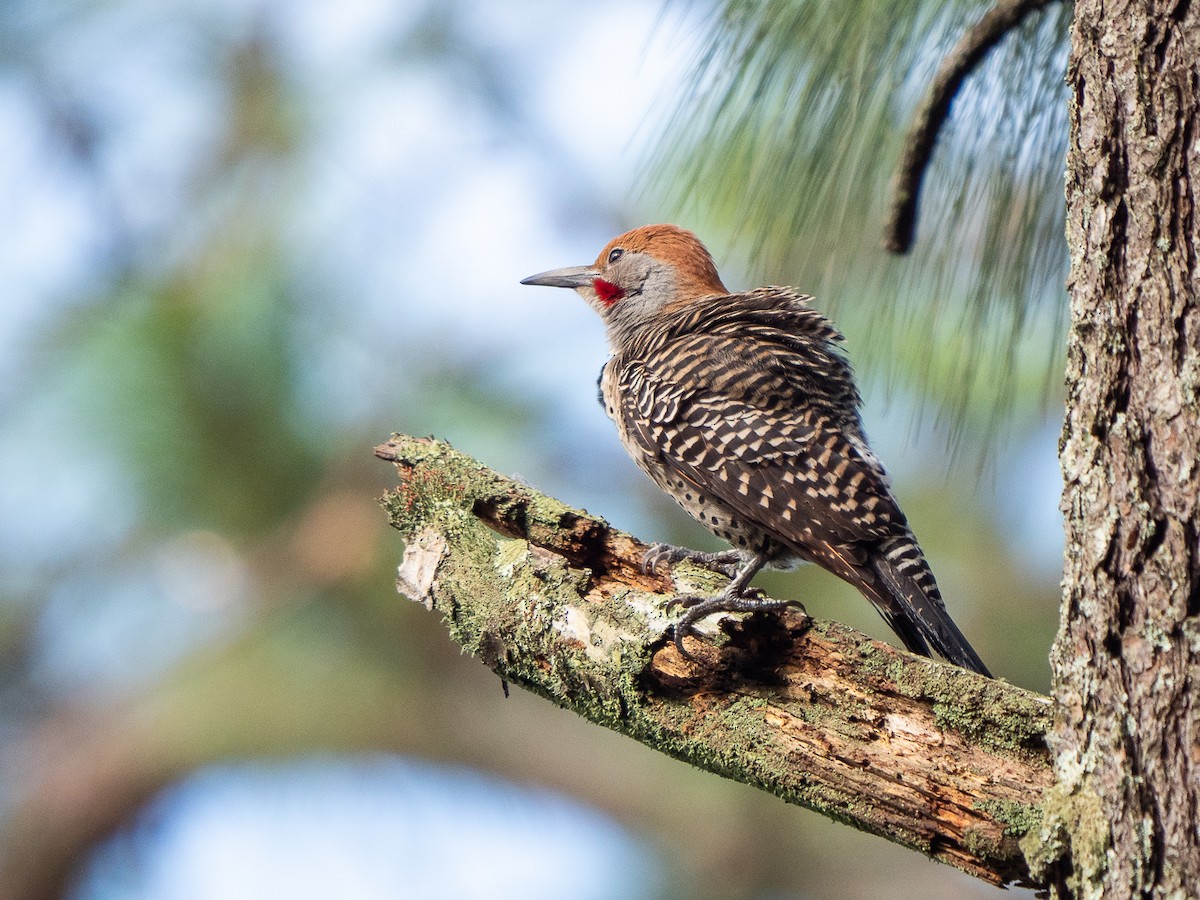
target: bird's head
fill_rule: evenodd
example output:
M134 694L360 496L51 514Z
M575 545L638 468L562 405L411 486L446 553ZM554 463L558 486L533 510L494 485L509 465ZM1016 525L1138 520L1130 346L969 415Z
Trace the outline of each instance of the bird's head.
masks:
M727 293L710 254L695 234L672 225L661 224L639 227L616 237L606 245L592 265L563 268L540 273L522 280L521 284L573 288L603 317L613 345L618 347L641 325L650 321L665 308L683 304L697 297Z

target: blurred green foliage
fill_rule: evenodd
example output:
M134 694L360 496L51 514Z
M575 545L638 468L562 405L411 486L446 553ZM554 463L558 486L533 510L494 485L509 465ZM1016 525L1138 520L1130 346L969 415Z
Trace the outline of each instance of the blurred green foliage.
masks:
M374 502L393 476L369 451L393 430L436 434L653 539L703 544L708 540L626 462L611 431L597 437L591 377L560 391L558 372L533 385L511 375L525 361L494 332L471 341L418 314L426 306L467 304L405 247L469 234L430 231L439 211L420 190L395 199L327 157L338 136L334 102L380 103L378 94L334 95L287 34L288 6L236 4L206 10L109 0L52 5L15 1L0 18L0 92L32 125L37 171L86 211L80 275L32 303L16 381L1 396L6 453L55 527L27 528L18 509L3 524L0 625L4 735L46 751L5 780L6 811L54 772L55 726L81 709L96 717L72 770L86 799L94 766L124 759L143 792L214 758L383 749L457 760L572 791L655 836L679 866L681 890L695 896L844 895L907 866L914 897L931 884L969 890L951 873L777 803L774 798L689 771L530 697L505 702L494 680L450 645L435 618L393 592L399 548ZM906 2L726 4L715 16L690 97L678 107L655 176L715 245L724 234L743 254L724 266L803 285L834 306L860 368L887 357L901 374L897 396L951 398L958 426L977 440L1007 402L1043 409L1049 352L1031 331L1058 322L1062 258L1056 169L1039 168L1058 146L1061 13L1047 13L991 62L943 138L913 260L879 262L875 232L890 160L923 80L974 5ZM589 196L578 175L585 166L531 106L546 85L511 74L526 48L489 18L495 7L428 3L394 13L379 57L355 60L342 82L375 89L406 71L400 94L431 82L455 99L453 127L396 120L428 146L462 127L464 155L417 173L422 185L448 183L497 154L518 152L548 196L527 190L528 203L570 207L570 228L597 233L648 211L650 200ZM919 475L899 490L962 625L996 670L1029 687L1046 688L1045 655L1055 621L1055 579L1016 575L1021 555L980 495L976 473L951 468L935 437L913 449ZM765 579L767 589L886 638L866 603L833 579L809 570ZM338 189L362 192L357 218L309 216ZM362 273L363 259L400 260L395 282ZM480 140L469 124L482 116L504 140ZM140 130L157 120L171 140L163 147ZM489 283L513 282L529 271L488 271ZM562 208L539 209L529 217L562 222ZM350 159L392 157L385 143ZM396 295L383 318L372 292ZM519 353L548 352L538 334Z
M910 256L897 260L880 251L889 185L911 117L932 74L961 33L988 8L973 0L834 3L724 0L706 25L707 38L660 145L652 181L686 217L723 234L745 257L753 279L799 284L833 312L848 332L863 333L858 364L885 371L934 404L964 438L1040 414L1061 371L1067 261L1061 177L1067 136L1065 69L1070 4L1052 4L1007 37L966 81L942 130L921 198L917 242Z

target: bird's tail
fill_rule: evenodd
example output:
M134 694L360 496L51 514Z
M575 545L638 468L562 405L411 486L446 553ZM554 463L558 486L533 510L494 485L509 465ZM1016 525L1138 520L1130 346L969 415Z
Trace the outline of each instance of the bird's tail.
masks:
M950 662L989 677L990 672L951 618L946 609L931 571L914 538L910 534L896 537L884 543L866 565L872 578L865 579L864 592L876 607L889 625L910 651L928 656L930 647Z

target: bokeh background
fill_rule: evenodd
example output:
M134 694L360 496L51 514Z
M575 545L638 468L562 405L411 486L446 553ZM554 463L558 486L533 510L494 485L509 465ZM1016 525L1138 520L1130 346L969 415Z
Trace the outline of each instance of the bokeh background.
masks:
M754 790L689 768L517 690L506 700L495 676L450 643L436 617L394 592L401 545L375 502L394 476L370 451L393 431L432 435L649 540L717 546L632 467L593 396L605 349L601 325L574 295L518 286L524 275L590 260L611 236L635 225L671 219L701 232L732 288L768 281L801 285L840 321L864 386L866 423L958 621L998 676L1047 691L1061 554L1056 453L1064 266L1059 223L1065 15L1035 20L967 85L930 178L915 256L886 261L876 246L887 170L922 85L978 3L833 4L860 14L821 27L875 28L878 54L843 53L810 20L795 20L805 80L766 81L770 91L724 82L736 3L358 0L57 0L6 0L0 19L0 897L104 898L419 897L769 898L999 896L980 882ZM888 631L854 591L817 571L763 577L767 590L888 640ZM748 150L774 144L790 167L766 170ZM739 93L750 118L730 120L716 101ZM836 69L840 64L889 88L885 98ZM808 197L807 216L782 203Z

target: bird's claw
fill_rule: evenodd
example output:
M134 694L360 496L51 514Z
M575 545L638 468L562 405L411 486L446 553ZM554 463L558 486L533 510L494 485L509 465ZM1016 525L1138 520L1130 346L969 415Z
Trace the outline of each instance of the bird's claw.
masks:
M680 595L672 598L663 607L664 611L670 612L676 607L681 607L686 609L703 602L708 598L688 595Z
M674 597L663 606L664 610L669 612L676 607L681 607L688 610L707 603L718 601L724 602L726 596L706 597L691 595L680 595ZM756 588L745 590L737 599L753 605L744 607L745 609L774 608L774 604L798 603L798 601L765 601L763 590ZM712 611L735 611L744 608L736 607L715 606Z
M640 567L643 574L654 574L664 563L669 566L684 560L689 560L731 578L735 575L742 561L742 555L737 551L707 552L678 547L663 543L655 543L644 555Z
M673 641L680 654L691 662L697 660L684 646L683 638L689 634L700 637L694 623L717 612L749 612L778 610L791 606L798 606L803 610L803 605L797 600L767 600L760 589L750 589L739 595L718 595L713 597L677 596L668 601L664 608L667 612L677 605L687 610L673 626Z
M643 574L654 574L663 563L671 563L671 552L676 549L665 543L655 543L645 553L640 564L640 569Z

